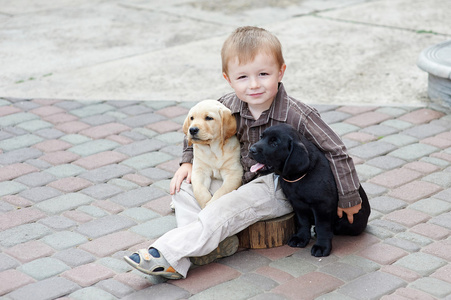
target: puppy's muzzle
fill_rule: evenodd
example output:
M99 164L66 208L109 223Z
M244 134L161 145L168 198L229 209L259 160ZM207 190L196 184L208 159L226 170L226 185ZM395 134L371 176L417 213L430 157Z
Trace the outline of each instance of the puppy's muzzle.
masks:
M192 136L195 136L197 133L198 135L199 129L198 127L192 127L188 129L190 130L189 131Z
M259 153L260 152L258 148L254 145L252 145L249 150L250 157L255 159L255 158Z

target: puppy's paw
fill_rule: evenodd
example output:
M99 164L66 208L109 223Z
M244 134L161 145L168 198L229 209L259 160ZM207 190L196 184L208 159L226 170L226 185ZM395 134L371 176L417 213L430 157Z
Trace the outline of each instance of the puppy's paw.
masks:
M303 248L307 246L310 240L310 237L307 238L303 237L299 237L299 236L295 234L289 239L288 244L290 247L294 247Z
M314 246L313 244L311 251L311 255L317 257L322 257L329 256L331 252L332 248L332 244L331 241L318 241Z

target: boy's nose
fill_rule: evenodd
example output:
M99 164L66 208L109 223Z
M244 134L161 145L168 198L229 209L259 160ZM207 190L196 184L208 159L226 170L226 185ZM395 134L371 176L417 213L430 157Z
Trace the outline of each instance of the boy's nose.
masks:
M252 88L256 88L260 86L259 81L257 78L251 78L250 83L250 87Z

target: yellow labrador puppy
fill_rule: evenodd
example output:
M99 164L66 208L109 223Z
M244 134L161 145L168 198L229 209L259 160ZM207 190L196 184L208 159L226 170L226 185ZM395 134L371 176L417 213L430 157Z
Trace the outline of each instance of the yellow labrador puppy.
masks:
M194 158L193 159L193 167L191 179L194 195L201 208L205 207L209 201L213 201L226 194L238 188L241 184L243 170L240 161L240 147L238 139L235 135L236 131L236 121L228 108L219 102L214 100L205 100L200 102L191 108L184 122L183 130L187 137L189 145L193 145ZM209 191L211 182L213 178L223 180L222 186L212 195Z

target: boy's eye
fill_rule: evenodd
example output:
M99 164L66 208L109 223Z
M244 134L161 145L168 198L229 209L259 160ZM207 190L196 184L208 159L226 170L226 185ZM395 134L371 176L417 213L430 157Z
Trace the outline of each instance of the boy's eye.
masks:
M238 80L241 79L247 78L245 77L247 76L243 75L241 76L240 76L237 78Z
M213 118L209 116L206 116L205 119L206 121L210 121L214 119Z
M260 76L266 76L270 74L267 73L260 73Z

